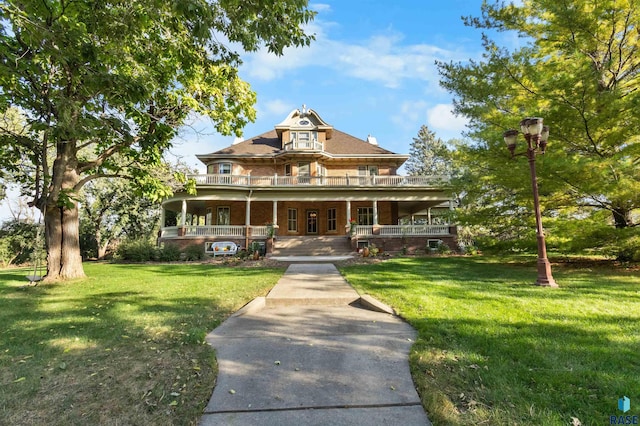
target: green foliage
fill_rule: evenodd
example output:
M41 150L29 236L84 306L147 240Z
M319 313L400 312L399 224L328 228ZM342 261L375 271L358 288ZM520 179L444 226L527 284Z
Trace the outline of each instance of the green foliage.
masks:
M463 172L454 183L455 191L461 195L463 224L483 226L491 239L508 240L510 235L518 235L531 214L531 185L528 166L523 159L510 160L502 138L504 130L516 127L524 116L541 116L552 130L546 156L539 156L536 163L543 212L548 218L568 209L579 209L571 219L575 220L604 211L609 215L602 217L603 225L624 228L632 225L640 204L640 116L634 112L639 109L640 63L640 36L635 27L640 18L640 6L637 2L608 0L596 3L584 0L565 2L546 0L530 0L520 4L484 3L481 18L466 18L466 24L476 28L509 32L520 37L523 46L509 51L483 35L485 51L481 60L462 63L439 64L442 85L455 95L455 111L469 118L472 142L459 145L455 153L455 162ZM523 139L520 135L521 152Z
M73 212L80 189L94 178L124 177L150 201L157 201L172 194L173 188L156 172L179 127L193 114L209 117L218 133L240 135L243 127L255 118L255 95L239 76L240 51L254 51L264 44L270 52L281 54L287 46L307 46L313 37L306 34L301 26L311 21L316 13L309 10L307 0L260 0L249 2L234 0L207 2L196 0L125 2L96 2L92 0L54 2L5 0L0 6L0 114L12 109L24 116L0 122L0 173L10 174L26 193L34 194L34 204L43 211L59 210L66 227L79 229ZM65 265L69 277L82 277L78 240L69 238L52 238L48 241L61 241L60 247L47 247L58 256L63 250L74 263ZM48 232L63 232L54 223L48 223ZM193 182L183 182L185 190L193 190ZM56 264L50 274L59 272Z
M159 248L156 255L157 260L163 262L170 262L182 260L181 259L182 252L179 246L175 244L165 243L163 247Z
M617 260L621 261L630 262L628 261L636 262L640 262L640 235L634 235L634 236L625 240L621 243L618 251L617 252Z
M38 257L38 260L42 260L43 256L44 240L41 229L38 241L39 228L38 224L23 221L13 220L3 222L0 228L0 264L5 267L11 264L22 264L33 260L34 256Z
M417 136L412 140L410 151L410 156L404 166L409 175L437 176L448 177L453 176L453 165L451 161L451 153L447 144L441 139L436 137L435 133L429 130L427 126L423 125L420 129Z
M186 247L184 251L185 260L190 261L196 261L204 259L205 255L204 248L202 244L193 244Z
M138 239L136 240L128 240L120 243L116 251L116 258L119 260L133 262L146 262L155 260L156 254L156 249L153 243L146 239Z

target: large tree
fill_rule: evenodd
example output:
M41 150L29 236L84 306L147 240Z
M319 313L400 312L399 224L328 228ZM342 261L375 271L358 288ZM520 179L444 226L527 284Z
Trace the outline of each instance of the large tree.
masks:
M465 173L459 183L463 185L475 206L467 217L490 224L500 224L495 215L502 215L513 220L524 213L520 207L531 197L526 161L510 163L502 138L504 130L517 127L519 120L526 116L540 116L551 128L549 148L545 157L539 157L538 170L543 206L547 211L574 208L575 217L604 210L609 212L610 222L620 229L634 225L632 213L640 207L640 94L640 31L640 5L637 1L613 0L526 0L517 5L500 2L483 4L481 18L465 18L466 24L486 31L494 37L504 32L518 35L518 47L510 49L499 45L484 33L484 54L482 60L465 63L440 63L441 84L455 95L455 111L469 118L471 126L470 136L476 143L461 148L457 154L462 161ZM502 40L515 40L506 36Z
M125 176L141 190L159 198L170 191L148 172L150 166L159 164L177 129L191 113L197 113L209 116L221 134L240 133L243 126L254 117L255 94L237 75L241 55L231 47L252 51L265 46L278 55L289 45L307 45L312 39L301 27L315 15L307 7L307 0L171 0L20 0L6 0L0 3L0 112L14 105L27 117L28 133L0 132L0 168L14 170L30 190L34 204L45 213L48 259L47 280L84 277L78 241L78 194L84 184L96 178ZM128 160L126 168L111 160L115 154Z
M452 167L450 149L447 144L425 125L422 125L418 132L417 137L414 137L410 149L410 156L405 164L405 168L410 175L416 175L439 176L446 178L451 177L452 173Z

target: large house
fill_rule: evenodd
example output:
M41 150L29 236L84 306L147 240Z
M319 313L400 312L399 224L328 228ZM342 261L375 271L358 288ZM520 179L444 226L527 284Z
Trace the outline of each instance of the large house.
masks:
M162 226L160 242L173 242L181 245L202 244L210 251L214 242L233 242L243 248L259 242L270 253L294 253L292 247L298 247L294 254L331 253L357 250L372 244L384 252L428 250L444 243L455 249L457 229L448 222L453 203L445 191L446 181L436 176L401 176L396 173L409 156L391 152L379 146L377 140L370 136L363 140L333 128L314 111L304 106L293 111L272 130L209 154L196 156L206 165L207 173L189 176L196 181L197 195L179 193L163 202Z

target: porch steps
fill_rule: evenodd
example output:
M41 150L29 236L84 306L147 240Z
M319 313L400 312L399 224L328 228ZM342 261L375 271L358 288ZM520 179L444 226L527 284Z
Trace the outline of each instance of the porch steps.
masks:
M349 242L345 236L278 236L275 242L274 247L273 256L333 256L352 255L353 253Z

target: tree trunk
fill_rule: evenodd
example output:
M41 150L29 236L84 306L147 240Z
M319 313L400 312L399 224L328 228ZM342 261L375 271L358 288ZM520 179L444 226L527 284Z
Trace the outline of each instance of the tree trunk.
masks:
M612 213L616 229L628 228L632 224L631 217L631 211L627 209L620 207L612 209Z
M48 208L45 218L45 227L48 257L47 258L47 270L46 281L67 280L85 278L86 276L83 269L79 240L79 223L77 203L74 203L73 208L52 207Z
M78 204L74 192L79 181L75 148L72 142L58 144L58 154L53 165L52 186L59 184L60 190L50 194L46 207L45 222L45 230L47 250L47 274L44 281L70 280L86 277L83 269L79 238L79 225Z

